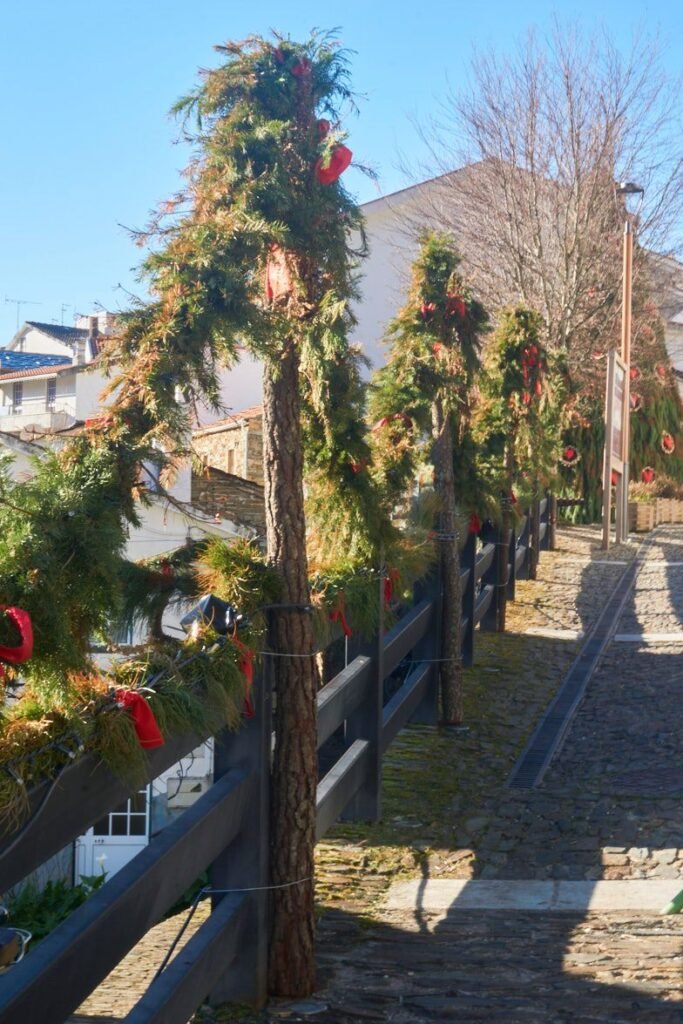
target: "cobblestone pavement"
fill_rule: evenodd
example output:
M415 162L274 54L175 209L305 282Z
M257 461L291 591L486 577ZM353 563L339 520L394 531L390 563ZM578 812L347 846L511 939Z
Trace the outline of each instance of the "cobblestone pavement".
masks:
M652 877L677 879L683 875L683 718L680 713L683 641L678 644L612 643L596 674L562 748L538 790L506 790L504 780L580 649L581 641L529 635L528 629L589 631L628 563L639 551L639 542L601 553L597 528L574 527L560 531L558 552L542 556L538 581L518 582L517 599L508 609L508 634L477 636L476 663L467 674L467 732L439 733L425 726L406 729L388 752L384 767L383 820L378 825L338 825L318 847L319 952L320 988L309 1005L273 1003L258 1021L314 1020L334 1024L369 1021L416 1024L438 1021L553 1024L557 1022L683 1022L683 918L619 913L566 914L460 910L445 918L382 909L389 884L398 878L604 879ZM683 553L683 528L661 528L647 548L632 596L624 608L617 633L679 631L683 599ZM172 920L155 928L81 1009L78 1024L105 1024L122 1019L153 973L178 926ZM215 1020L245 1020L228 1012Z
M577 653L581 643L524 636L530 627L588 632L624 569L639 548L635 545L600 553L596 529L561 531L559 551L541 561L537 583L522 583L508 616L509 636L482 638L477 665L470 675L469 734L432 740L425 730L407 729L393 755L386 777L387 807L393 809L403 793L405 808L430 807L442 824L414 811L374 829L338 832L321 846L321 895L330 909L321 922L321 961L330 979L318 997L330 1008L316 1019L338 1024L362 1019L410 1024L440 1020L508 1022L683 1021L683 918L619 913L570 914L455 911L445 918L382 911L382 895L395 877L533 879L683 878L683 715L683 641L673 644L611 643L566 738L541 786L535 790L506 790L503 784L520 748ZM680 631L683 608L683 566L683 528L661 528L644 551L635 586L620 616L616 633ZM436 802L415 785L420 768L434 786L434 760L453 776ZM384 861L373 844L384 842Z

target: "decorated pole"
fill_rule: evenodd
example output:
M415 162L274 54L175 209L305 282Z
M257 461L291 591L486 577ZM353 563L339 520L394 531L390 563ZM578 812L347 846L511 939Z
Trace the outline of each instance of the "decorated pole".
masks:
M420 467L431 468L437 507L434 518L442 591L441 645L438 668L442 723L457 726L463 719L463 677L461 651L462 596L459 552L466 538L461 527L477 509L476 477L472 431L472 409L475 376L480 367L481 335L487 324L487 313L468 290L457 270L460 260L449 236L429 232L422 237L419 252L413 265L409 299L388 328L389 362L372 378L371 411L376 421L372 433L375 462L381 467L393 507L410 499Z

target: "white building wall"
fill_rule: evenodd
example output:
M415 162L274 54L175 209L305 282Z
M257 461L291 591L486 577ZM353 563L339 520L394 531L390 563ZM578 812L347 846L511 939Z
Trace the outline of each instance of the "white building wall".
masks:
M55 339L50 337L39 330L34 328L28 329L21 342L14 346L14 351L20 351L28 353L36 353L52 355L63 356L65 360L70 360L73 355L73 351L71 347Z
M369 253L360 266L360 300L354 307L357 323L350 340L359 345L374 367L383 365L386 361L385 349L382 342L389 324L406 300L410 277L410 268L419 248L419 235L424 229L441 227L435 208L440 198L430 182L366 204L362 206Z
M88 369L65 375L74 380L75 406L74 416L81 421L94 416L101 410L101 395L107 381L103 373L97 369Z

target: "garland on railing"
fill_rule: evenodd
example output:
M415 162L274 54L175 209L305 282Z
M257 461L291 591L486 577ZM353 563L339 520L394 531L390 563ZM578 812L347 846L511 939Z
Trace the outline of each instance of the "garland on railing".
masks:
M128 712L129 705L143 699L163 740L186 731L207 737L222 727L237 728L248 696L248 678L243 667L243 647L218 636L206 628L198 637L191 637L184 644L168 643L114 666L110 678L95 674L71 674L59 703L47 704L45 695L29 689L17 703L5 710L0 738L0 826L4 832L14 829L29 814L29 788L53 776L82 754L95 753L114 771L136 786L145 778L147 744L143 744L133 716Z

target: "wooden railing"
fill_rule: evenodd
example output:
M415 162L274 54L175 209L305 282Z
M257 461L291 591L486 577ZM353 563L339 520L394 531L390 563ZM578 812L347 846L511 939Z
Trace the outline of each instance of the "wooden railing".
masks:
M184 1024L205 998L262 1005L266 997L266 966L268 931L269 771L271 744L271 686L266 672L254 685L257 714L238 732L216 736L214 785L52 933L20 963L0 978L0 1023L19 1021L61 1024L208 867L212 887L223 892L213 898L212 914L156 979L125 1020L127 1024ZM343 753L319 781L317 793L317 838L321 838L340 816L375 821L381 814L381 766L383 754L407 721L437 722L438 580L432 579L407 613L320 690L317 700L318 748L342 733ZM128 784L88 756L30 794L32 815L24 829L0 845L0 892L5 892L123 801L140 783ZM507 597L514 598L515 582L534 571L536 559L550 539L549 502L544 500L528 513L506 539L491 528L483 532L480 546L471 534L461 557L463 596L463 658L471 664L476 626L492 628L499 595L497 557L507 558ZM150 753L147 776L150 781L206 738L187 734ZM385 680L399 669L400 686L386 702L383 697Z

